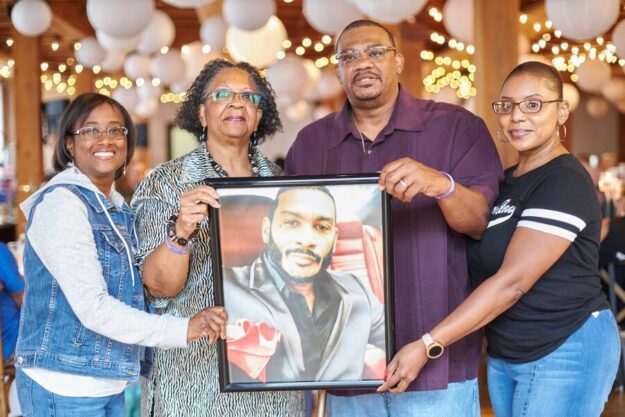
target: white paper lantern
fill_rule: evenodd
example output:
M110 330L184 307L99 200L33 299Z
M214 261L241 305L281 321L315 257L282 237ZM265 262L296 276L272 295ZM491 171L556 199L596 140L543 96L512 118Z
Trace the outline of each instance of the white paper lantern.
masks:
M276 10L275 0L224 0L223 5L223 18L227 23L240 29L250 31L259 29L265 25L270 17L275 14Z
M313 91L309 94L308 98L313 101L322 101L333 98L337 96L342 93L343 89L337 78L335 73L331 71L322 71Z
M578 78L577 84L580 89L589 92L599 93L604 84L608 82L611 76L611 70L610 65L602 61L586 59L576 71Z
M302 59L294 55L290 54L283 59L277 61L268 68L266 77L276 93L278 97L286 96L295 101L302 97L305 92L305 88L308 84L308 73Z
M119 38L109 35L104 32L100 31L96 31L96 37L99 43L102 47L108 51L112 52L121 53L126 53L131 51L136 48L139 43L141 39L141 34L132 37L126 38Z
M213 16L205 19L200 28L200 38L203 43L209 45L214 50L220 51L224 48L227 26L227 24L221 16Z
M130 112L133 112L135 108L139 102L139 97L135 87L128 89L121 87L117 87L112 94L112 98L119 102L120 104Z
M126 38L139 35L148 25L155 9L155 4L154 0L87 0L86 8L89 21L95 30L104 32L108 35L120 38Z
M124 71L128 78L135 80L139 78L146 78L150 77L151 71L151 58L147 56L139 54L134 54L127 57L124 63Z
M591 117L596 119L604 117L607 113L609 109L609 103L602 98L598 97L590 97L586 102L586 109L588 113Z
M169 47L173 42L175 38L175 25L171 18L164 12L160 10L156 10L153 14L151 19L148 25L142 33L141 40L137 48L137 50L145 54L151 54L157 52L163 47Z
M457 95L457 90L450 87L442 87L439 92L433 95L433 100L439 102L457 105L461 104L460 103L460 99Z
M185 63L176 49L171 49L165 54L158 54L153 60L151 66L151 72L153 76L159 78L163 84L168 85L178 81L183 81L185 78Z
M334 35L341 32L345 26L353 21L362 19L364 16L356 6L344 0L323 1L315 0L303 0L303 12L306 19L311 26L316 30L321 33Z
M176 82L171 84L170 85L170 91L176 94L180 94L185 92L189 89L191 85L191 81L184 79L186 80Z
M385 23L394 24L400 23L410 16L416 15L420 12L427 2L427 0L361 0L353 2L359 9L362 12L369 17Z
M284 110L284 113L289 120L293 122L300 122L311 115L311 108L310 104L305 100L299 100L286 107Z
M621 20L615 27L612 32L612 42L616 49L616 54L621 58L625 58L625 20Z
M106 56L101 65L102 70L108 73L116 73L120 71L123 67L125 60L125 54L112 52L107 52Z
M619 77L613 77L605 84L603 86L601 90L602 95L608 100L614 103L625 101L625 78Z
M158 99L163 93L163 87L160 85L156 86L153 84L151 79L145 79L145 81L142 85L137 87L137 91L140 98L142 100L150 98L154 98Z
M464 42L472 43L474 38L473 15L473 0L448 0L443 7L443 23L447 31L455 38Z
M204 46L200 41L195 41L188 45L181 54L181 56L185 63L185 82L182 82L183 85L190 84L182 90L180 91L181 85L176 85L178 92L185 91L193 80L197 77L207 63L214 59L223 57L219 51L211 50L207 53L204 52ZM174 85L172 85L171 87L173 92Z
M333 112L332 111L330 107L323 105L321 105L316 107L313 111L313 120L315 121L320 119Z
M50 26L52 19L52 13L49 5L42 0L21 0L15 4L11 12L11 21L16 30L23 35L28 36L37 36L46 31Z
M134 113L138 116L144 118L149 118L155 115L158 110L159 102L158 98L152 97L146 98L141 98L139 102L134 109Z
M539 62L543 63L547 65L553 66L552 62L546 57L542 55L538 54L533 54L529 53L531 54L523 54L519 55L518 60L518 64L522 64L523 63L532 61Z
M83 38L80 42L81 46L75 53L75 57L79 64L83 65L84 67L91 68L101 63L105 59L106 55L106 51L98 44L97 40L93 37Z
M264 27L255 31L244 31L232 26L227 29L226 36L226 44L228 51L233 58L238 61L245 61L259 68L263 68L270 65L277 60L276 54L282 50L282 43L287 37L286 29L280 19L273 15Z
M619 0L545 0L545 10L548 18L553 24L554 29L559 29L564 37L580 41L586 40L595 37L604 33L612 27L619 17Z
M577 107L579 103L580 99L580 94L577 88L573 84L567 83L563 83L563 99L568 102L570 111L573 112Z
M215 0L162 0L166 3L179 8L197 8L202 6L213 2Z
M307 84L304 90L305 90L304 96L308 96L312 92L316 84L321 76L321 71L315 64L312 60L308 59L303 59L302 62L307 72L308 80Z

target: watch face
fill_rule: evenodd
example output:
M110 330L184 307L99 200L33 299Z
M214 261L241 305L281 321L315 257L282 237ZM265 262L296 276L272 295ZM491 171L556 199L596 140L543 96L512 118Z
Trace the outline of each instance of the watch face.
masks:
M428 349L428 356L431 358L436 358L443 354L443 349L441 346L434 344L435 345L431 345Z
M184 247L187 246L188 242L188 240L183 238L179 238L178 237L177 242L179 245Z

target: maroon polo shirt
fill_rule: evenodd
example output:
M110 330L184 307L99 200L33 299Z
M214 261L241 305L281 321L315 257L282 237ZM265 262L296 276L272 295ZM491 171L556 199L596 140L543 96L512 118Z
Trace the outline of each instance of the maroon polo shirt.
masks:
M450 173L456 182L484 194L491 206L497 196L498 183L504 178L496 149L483 121L463 108L444 103L415 99L402 86L392 115L387 125L372 142L365 139L366 152L363 152L360 136L353 122L351 107L347 101L341 112L331 114L307 126L300 131L286 158L286 174L293 175L376 173L386 164L404 157L409 157L430 167ZM449 228L435 199L418 194L409 205L393 199L392 208L394 267L395 337L396 349L419 338L442 320L465 299L469 292L468 276L464 237ZM422 390L445 389L449 382L458 382L477 377L481 347L481 335L477 332L449 346L442 357L428 362L418 378L410 385L409 390Z

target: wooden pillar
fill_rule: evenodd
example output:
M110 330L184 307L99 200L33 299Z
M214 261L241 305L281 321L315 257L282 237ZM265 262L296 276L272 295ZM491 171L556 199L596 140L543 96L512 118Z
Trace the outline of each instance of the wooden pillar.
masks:
M423 40L408 38L403 38L401 44L401 52L404 56L405 61L404 66L403 73L401 74L400 81L405 88L413 95L417 97L423 97L423 90L422 62L420 56L425 44Z
M94 75L92 71L85 68L82 72L76 75L76 85L75 83L76 96L83 93L92 92L96 92L94 81Z
M518 45L520 0L474 0L475 55L476 73L475 85L477 90L476 102L477 106L477 114L484 119L495 142L504 167L512 166L517 160L516 150L497 139L498 119L492 111L490 103L499 97L500 88L506 76L518 63Z
M14 54L15 63L14 84L14 99L16 138L16 162L17 200L18 204L25 200L31 193L35 191L43 178L42 145L40 62L40 50L39 37L26 37L13 30L14 45L12 49ZM25 219L19 211L17 218L18 232L23 232L25 224Z

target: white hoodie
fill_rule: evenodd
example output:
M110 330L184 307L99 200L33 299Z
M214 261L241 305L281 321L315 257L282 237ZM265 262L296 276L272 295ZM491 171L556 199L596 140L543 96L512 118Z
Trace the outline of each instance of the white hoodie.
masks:
M187 346L187 331L189 319L165 315L155 315L133 308L109 295L85 205L77 196L67 189L60 187L45 195L38 206L27 233L28 241L47 269L53 275L76 316L87 329L123 343L165 348ZM112 395L121 391L125 385L122 381L87 377L48 371L40 368L23 368L25 372L34 380L48 390L59 395L78 397L90 397ZM106 198L89 179L76 168L70 167L57 175L43 188L19 205L27 219L39 195L49 187L60 184L72 184L94 191L103 202ZM113 188L110 193L110 202L119 209L124 203L123 197Z

